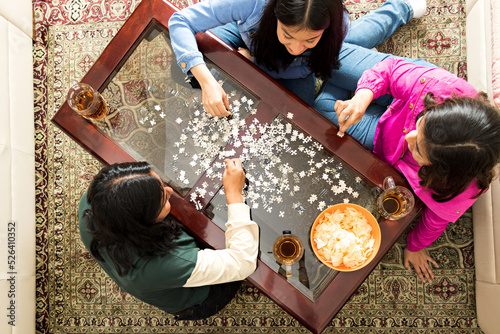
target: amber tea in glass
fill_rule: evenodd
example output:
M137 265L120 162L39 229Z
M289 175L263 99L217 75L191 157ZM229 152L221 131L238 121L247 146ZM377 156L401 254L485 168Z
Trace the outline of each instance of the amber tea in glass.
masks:
M302 243L300 239L287 230L284 230L282 236L278 237L274 243L273 248L273 254L276 259L279 263L284 264L286 268L286 277L292 277L291 266L297 262L302 258L304 252L304 248Z
M90 85L83 83L73 82L69 91L67 100L70 107L81 116L91 120L97 120L105 116L107 112L107 105L100 93L92 88Z
M406 205L406 202L403 195L395 192L392 192L388 193L384 196L382 204L384 209L388 214L396 216L400 215L402 213L403 209Z

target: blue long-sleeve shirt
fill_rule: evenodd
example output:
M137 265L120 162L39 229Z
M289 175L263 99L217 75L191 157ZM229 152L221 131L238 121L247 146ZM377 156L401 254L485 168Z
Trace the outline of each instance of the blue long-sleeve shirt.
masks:
M177 58L177 63L186 74L192 67L204 63L203 56L199 50L194 35L199 32L205 32L210 29L230 23L236 22L241 36L248 49L253 53L251 38L257 30L264 10L270 0L205 0L174 13L168 23L172 46ZM291 64L284 70L272 71L258 64L259 60L255 60L256 65L275 79L292 79L305 78L312 72L308 64L308 50L302 56L297 56ZM348 12L344 12L344 23L347 29L349 22Z

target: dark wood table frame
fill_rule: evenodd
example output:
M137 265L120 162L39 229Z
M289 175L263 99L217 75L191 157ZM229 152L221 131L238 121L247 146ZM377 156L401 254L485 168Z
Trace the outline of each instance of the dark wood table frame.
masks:
M363 175L374 185L381 187L385 176L392 175L396 183L410 188L406 180L390 166L378 158L348 135L340 138L336 135L338 128L313 109L285 90L272 79L231 48L210 33L197 35L198 45L205 56L244 85L261 99L258 109L274 109L270 114L293 112L294 117L292 121L344 161ZM288 283L285 279L259 260L258 269L247 279L314 333L321 333L333 318L415 218L421 209L422 203L417 199L416 207L409 215L398 221L380 220L382 236L380 251L372 262L361 270L347 273L340 272L314 302L310 300ZM168 2L160 0L143 0L106 48L82 81L100 89L105 87L147 32L150 25L154 23L166 28L169 17L178 9ZM65 103L51 120L59 127L104 164L135 161L108 137L99 131L94 124L79 116ZM175 193L172 197L172 214L185 224L193 233L211 247L218 249L224 248L224 232L204 214L196 210L188 200Z

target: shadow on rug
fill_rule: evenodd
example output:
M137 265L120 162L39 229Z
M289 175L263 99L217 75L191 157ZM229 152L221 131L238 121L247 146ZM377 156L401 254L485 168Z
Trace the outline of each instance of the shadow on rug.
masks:
M62 1L34 1L36 36L34 51L35 112L37 175L37 333L308 333L309 331L249 283L244 284L235 299L217 315L203 321L185 322L175 321L172 316L139 301L120 290L98 266L83 246L78 233L77 208L80 197L102 165L52 124L50 119L63 102L70 82L84 75L139 2L138 0L72 0ZM326 333L481 333L477 326L475 307L472 221L470 209L456 224L451 224L443 235L428 249L440 265L433 283L422 283L402 266L406 235L402 237L327 327ZM379 51L428 60L462 77L466 77L466 59L464 2L460 0L429 1L426 16L400 29L387 41L379 47ZM381 0L351 0L346 3L353 20L380 5ZM177 5L182 8L191 2L177 1Z

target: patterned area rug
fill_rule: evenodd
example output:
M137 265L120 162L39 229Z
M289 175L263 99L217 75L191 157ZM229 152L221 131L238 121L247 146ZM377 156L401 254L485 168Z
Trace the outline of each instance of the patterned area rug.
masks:
M219 314L203 321L177 322L173 317L139 301L119 289L100 269L83 247L77 230L77 204L80 196L102 165L51 123L50 119L64 101L70 82L83 76L140 1L136 0L41 0L33 2L35 17L36 37L33 55L34 59L37 196L37 333L308 333L309 331L249 283L244 284L235 299ZM469 211L455 224L451 224L443 235L428 249L440 265L433 283L422 283L402 266L406 235L402 237L327 327L326 333L482 333L477 324L475 309L473 244L471 211ZM465 5L463 0L429 0L426 16L400 29L378 49L399 55L423 58L466 78ZM350 0L346 3L353 20L380 6L382 0ZM179 7L188 6L192 1L173 1Z

